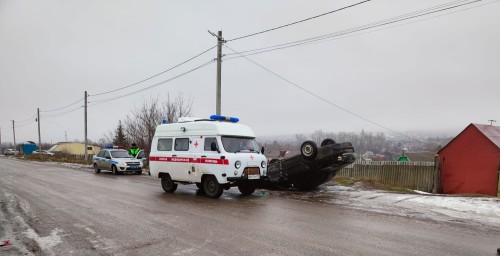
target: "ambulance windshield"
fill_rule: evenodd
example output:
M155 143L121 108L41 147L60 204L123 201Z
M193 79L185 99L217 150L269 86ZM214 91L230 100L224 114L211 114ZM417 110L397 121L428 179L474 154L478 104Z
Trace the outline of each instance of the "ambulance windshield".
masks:
M248 153L253 152L251 153L259 152L258 150L259 148L255 138L239 137L222 136L222 143L225 151L231 153L237 153L241 152L242 153Z

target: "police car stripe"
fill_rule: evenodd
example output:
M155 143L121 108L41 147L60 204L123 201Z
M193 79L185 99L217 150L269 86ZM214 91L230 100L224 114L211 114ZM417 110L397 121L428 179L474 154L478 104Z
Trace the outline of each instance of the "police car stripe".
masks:
M225 165L229 165L229 161L226 159L222 159L202 158L196 158L176 157L164 157L150 156L149 159L150 161L163 162L171 162L190 163L211 164Z

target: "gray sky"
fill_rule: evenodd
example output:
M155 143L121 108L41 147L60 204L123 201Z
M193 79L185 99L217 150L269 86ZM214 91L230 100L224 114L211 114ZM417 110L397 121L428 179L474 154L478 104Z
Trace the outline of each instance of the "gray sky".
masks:
M250 125L258 136L305 133L320 129L327 131L388 131L351 113L398 132L421 131L459 132L470 123L486 123L490 119L500 120L500 32L500 2L485 0L471 5L366 31L362 34L249 56L252 60L310 92L351 112L341 110L295 87L244 58L226 59L222 65L222 114L239 117L242 123ZM303 19L359 2L350 0L301 1L297 0L207 1L29 1L1 0L0 5L0 89L2 142L12 141L11 120L16 120L16 142L29 140L38 141L37 125L33 117L37 108L46 111L63 107L82 99L85 91L92 95L129 85L168 69L215 45L217 40L206 31L222 30L224 38L228 40ZM144 88L179 75L215 58L217 51L213 50L180 67L148 81L111 94L89 97L88 138L95 141L117 126L118 122L148 99L181 93L194 98L193 116L206 117L215 113L215 63L151 89ZM242 51L271 46L340 31L451 2L434 0L374 0L364 4L289 27L226 43L231 49ZM58 111L42 112L42 142L65 141L65 130L69 140L84 139L83 108L64 114L83 105L83 101ZM106 99L143 89L138 93L112 101ZM233 53L229 48L223 48L223 54Z

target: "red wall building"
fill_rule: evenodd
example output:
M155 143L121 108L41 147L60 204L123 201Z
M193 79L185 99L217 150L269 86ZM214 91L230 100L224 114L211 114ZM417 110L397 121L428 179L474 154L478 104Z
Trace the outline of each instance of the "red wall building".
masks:
M470 124L464 130L442 149L438 152L440 163L440 184L441 192L445 194L483 194L487 195L498 196L499 191L500 151L500 127L491 125Z

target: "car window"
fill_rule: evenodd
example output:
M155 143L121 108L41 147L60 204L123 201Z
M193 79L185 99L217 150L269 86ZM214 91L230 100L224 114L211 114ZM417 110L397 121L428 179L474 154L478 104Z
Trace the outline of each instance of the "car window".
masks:
M177 138L179 139L175 139L175 143L174 150L177 151L187 151L189 148L189 138Z
M137 156L137 158L145 158L145 152L144 151L140 151Z
M172 138L168 138L166 139L158 139L157 150L160 151L171 151L172 149L172 144L173 140Z
M204 143L204 151L212 151L211 148L211 143L214 142L217 144L217 141L215 137L206 137Z
M120 151L111 151L111 156L114 158L130 158L131 156L127 151L123 150L118 150Z
M224 148L226 152L254 152L258 150L258 145L255 139L254 138L240 137L222 136L222 143Z
M103 157L107 158L105 157L111 157L110 153L108 152L110 151L106 151L105 150L104 155Z
M98 153L98 157L104 157L105 153L105 152L106 151L102 150Z

